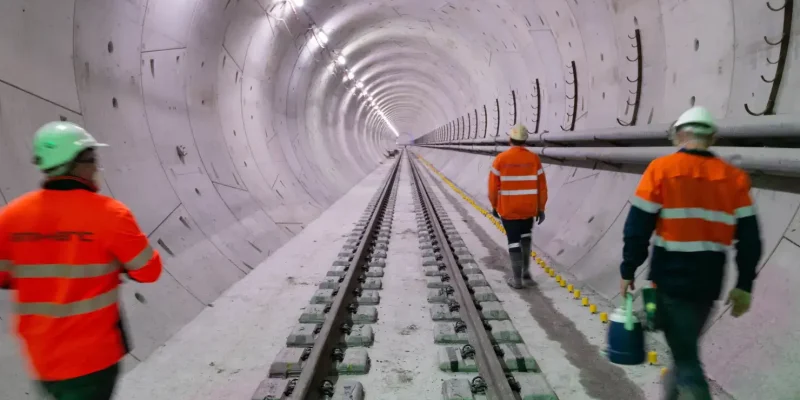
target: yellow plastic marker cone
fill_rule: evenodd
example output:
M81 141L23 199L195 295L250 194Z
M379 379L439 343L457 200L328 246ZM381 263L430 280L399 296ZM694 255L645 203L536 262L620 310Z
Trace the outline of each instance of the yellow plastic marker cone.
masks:
M531 251L531 256L533 257L537 257L537 253L535 251Z
M583 306L587 306L589 305L589 301L588 297L583 297L581 300L582 307Z
M658 360L658 356L656 351L651 351L649 352L648 353L648 362L650 365L654 365L657 364Z
M556 277L556 281L560 283L562 279L561 275L557 275Z
M662 367L660 373L662 379L668 372L668 368L664 367Z
M559 282L561 287L565 287L566 285L566 281L564 281L563 279Z
M600 315L600 319L601 323L608 323L608 314L605 312L601 312Z
M549 274L552 278L555 274L555 270L554 270L551 268L549 272Z
M590 313L595 314L597 311L597 306L595 304L591 304L590 303L589 308Z
M573 292L574 288L574 285L570 284L567 286L567 290L570 292Z
M580 298L581 292L580 290L576 289L575 291L574 289L573 295L575 299L576 299Z

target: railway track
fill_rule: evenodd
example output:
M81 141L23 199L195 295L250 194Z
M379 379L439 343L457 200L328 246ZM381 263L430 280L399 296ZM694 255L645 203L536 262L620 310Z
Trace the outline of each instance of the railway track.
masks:
M436 323L434 330L434 341L442 346L438 350L439 368L460 375L472 374L465 378L455 377L444 381L442 387L442 399L543 400L554 400L558 398L539 371L538 366L492 290L474 259L423 175L419 163L409 156L417 209L417 224L420 247L423 251L423 264L429 287L428 300L431 304L431 317Z
M374 379L365 379L371 368L370 352L375 341L373 327L378 325L378 309L391 310L390 306L379 307L388 251L392 241L392 222L402 166L408 167L422 264L419 273L425 276L433 339L425 348L425 361L438 367L421 373L436 375L427 383L441 382L441 387L409 400L446 399L549 400L557 398L539 372L538 367L454 226L411 152L400 153L388 175L349 235L345 244L288 338L285 347L271 364L268 375L252 396L252 400L353 400L390 398L405 400L406 394L398 396L389 388L376 386ZM404 224L411 224L410 208L404 214ZM401 300L387 297L384 302L393 303ZM425 308L424 300L420 299L420 307ZM366 389L361 381L371 383ZM434 398L430 393L442 393Z
M252 398L260 400L282 400L286 399L307 400L329 399L333 400L364 399L364 387L356 380L347 379L348 375L366 374L370 368L368 348L373 343L374 335L371 327L378 319L376 306L380 301L381 280L391 233L392 217L401 157L397 158L388 176L349 235L347 241L303 313L298 324L287 339L287 347L282 350L271 365L268 376L258 387Z

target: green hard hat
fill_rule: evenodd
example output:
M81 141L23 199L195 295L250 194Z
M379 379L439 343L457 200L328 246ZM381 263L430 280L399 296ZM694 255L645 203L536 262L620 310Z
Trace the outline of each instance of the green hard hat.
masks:
M693 107L683 113L673 125L673 131L676 132L684 129L690 131L696 135L711 135L717 132L717 126L713 116L706 108L698 106L697 107Z
M66 164L74 160L83 150L99 147L107 147L108 145L100 143L82 127L74 123L58 121L45 124L36 131L33 141L34 164L42 171L47 171Z

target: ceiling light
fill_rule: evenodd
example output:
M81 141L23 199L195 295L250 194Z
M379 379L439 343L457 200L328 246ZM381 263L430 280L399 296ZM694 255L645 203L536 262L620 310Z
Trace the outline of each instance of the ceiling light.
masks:
M350 79L346 74L343 78L343 81L346 82L350 80Z
M324 45L328 43L328 37L324 32L320 30L317 35L317 37L321 44Z
M349 71L348 70L347 75L350 79L354 79L354 74L352 72Z
M363 83L360 81L359 80L356 84L356 85L359 89L363 88Z
M344 56L343 55L339 55L336 60L340 65L344 65L346 62L346 60Z

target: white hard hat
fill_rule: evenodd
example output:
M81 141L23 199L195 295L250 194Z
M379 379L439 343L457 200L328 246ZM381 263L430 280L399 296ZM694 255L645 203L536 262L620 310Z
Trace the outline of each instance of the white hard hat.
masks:
M98 142L83 128L71 122L62 122L58 121L45 124L36 131L33 141L34 164L42 171L47 171L57 167L62 166L72 161L83 151L90 148L103 147L108 146Z
M698 106L691 108L683 113L673 125L672 129L673 133L682 130L686 130L696 135L711 135L717 132L717 126L713 116L706 108Z
M514 140L519 141L524 141L528 139L529 135L527 128L522 124L518 124L511 129L509 133L509 137Z

